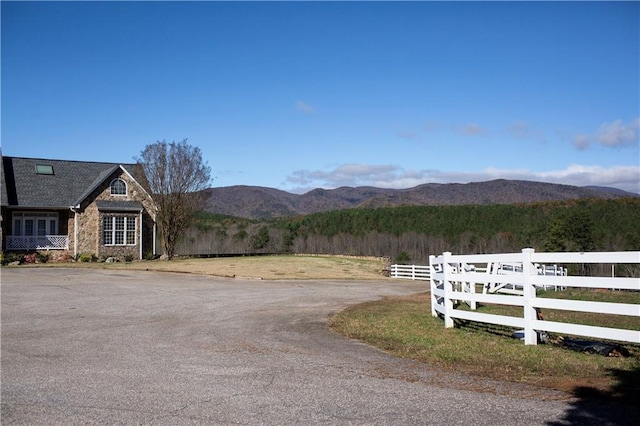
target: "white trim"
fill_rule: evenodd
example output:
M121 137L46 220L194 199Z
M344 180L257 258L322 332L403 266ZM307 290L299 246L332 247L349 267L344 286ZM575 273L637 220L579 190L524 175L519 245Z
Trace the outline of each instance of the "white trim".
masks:
M79 209L79 205L77 206L71 206L70 209L74 214L74 259L77 259L78 255L78 213L77 209Z
M156 243L157 237L156 238L157 230L157 225L154 219L153 226L153 255L155 256L157 253Z
M139 260L143 260L143 235L142 216L142 211L140 211L139 216L139 230L140 234L139 241L140 241L139 248Z
M101 230L102 234L101 235L102 246L109 247L122 247L127 246L131 247L136 245L136 241L138 241L137 234L136 236L138 226L136 216L134 215L105 215L102 217ZM107 230L111 235L111 243L107 244L104 237L105 235L105 224L108 218L111 223L111 229ZM134 243L127 243L127 237L132 231L128 229L128 225L131 219L133 219L134 227L133 231L134 239ZM116 232L120 231L122 232L123 244L116 243ZM123 229L121 230L116 229L116 219L123 218Z

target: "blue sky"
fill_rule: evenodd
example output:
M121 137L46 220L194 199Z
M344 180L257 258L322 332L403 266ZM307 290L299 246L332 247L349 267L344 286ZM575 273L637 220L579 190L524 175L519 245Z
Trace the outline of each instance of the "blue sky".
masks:
M1 2L1 134L3 155L74 160L130 162L151 142L185 140L201 149L213 172L212 186L259 185L300 193L316 187L363 186L406 188L423 183L471 182L501 178L534 180L575 185L605 185L640 193L640 77L640 2L146 2Z

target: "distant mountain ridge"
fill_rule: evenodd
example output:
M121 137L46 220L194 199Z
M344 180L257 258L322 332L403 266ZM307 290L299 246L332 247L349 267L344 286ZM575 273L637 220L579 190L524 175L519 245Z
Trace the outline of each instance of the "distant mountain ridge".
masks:
M370 208L407 205L511 204L591 198L606 198L639 197L640 195L608 187L581 187L541 182L499 179L490 181L461 184L454 183L444 184L429 183L406 189L388 189L372 187L342 187L330 190L318 188L303 194L295 194L273 188L254 186L235 186L211 188L204 191L206 211L211 213L222 214L253 219L261 219L301 215L348 208Z

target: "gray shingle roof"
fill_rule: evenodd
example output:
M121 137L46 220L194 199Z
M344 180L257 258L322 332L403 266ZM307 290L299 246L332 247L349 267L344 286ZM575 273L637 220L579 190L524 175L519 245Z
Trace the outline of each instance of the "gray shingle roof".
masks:
M145 182L135 164L122 164L94 162L56 160L12 157L2 156L1 191L0 201L3 206L56 208L67 208L75 205L86 197L98 185L106 179L121 166L140 183ZM53 175L36 173L36 165L49 165L53 167Z
M96 203L98 210L102 211L135 212L140 212L144 210L142 203L137 201L121 201L101 200L97 200Z

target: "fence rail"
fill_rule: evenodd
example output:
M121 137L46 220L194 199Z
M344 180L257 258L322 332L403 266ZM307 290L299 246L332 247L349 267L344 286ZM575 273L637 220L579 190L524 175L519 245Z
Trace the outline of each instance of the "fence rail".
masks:
M445 327L454 327L454 318L524 328L524 343L530 345L537 345L537 332L544 331L630 342L640 344L640 331L554 322L539 319L537 313L540 308L632 316L640 318L640 305L617 303L568 300L536 297L536 288L556 288L577 287L640 291L640 278L614 277L567 276L565 269L539 267L544 263L565 264L609 263L616 264L640 264L640 252L546 253L537 253L532 249L525 249L520 253L481 255L456 255L446 252L439 256L430 256L431 299L432 315L444 315ZM474 312L478 303L523 306L523 317L513 317ZM503 273L492 265L508 263L513 266L508 273ZM471 307L471 311L455 309L462 301ZM484 289L494 289L481 294L476 291L478 284Z
M66 250L69 246L69 240L67 235L47 235L43 236L7 236L6 244L7 250Z

